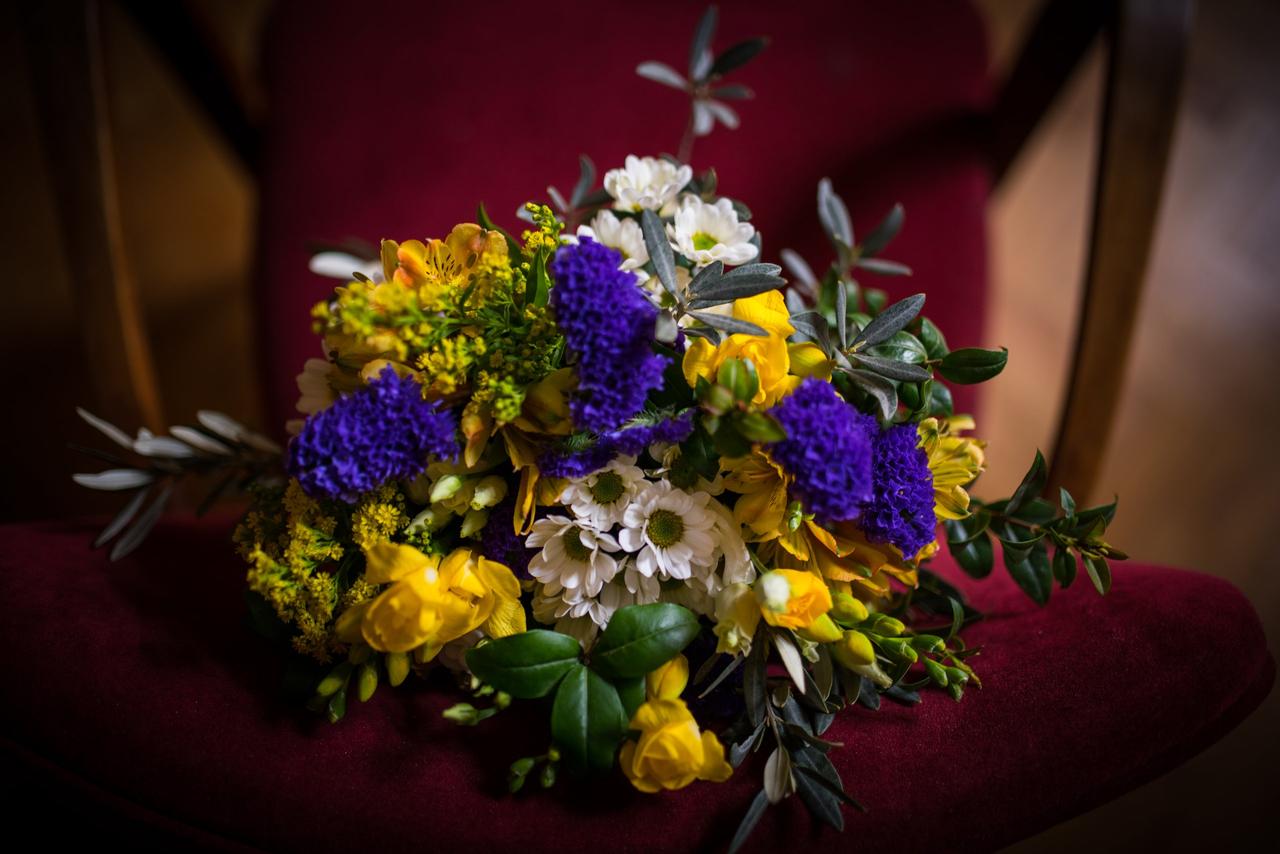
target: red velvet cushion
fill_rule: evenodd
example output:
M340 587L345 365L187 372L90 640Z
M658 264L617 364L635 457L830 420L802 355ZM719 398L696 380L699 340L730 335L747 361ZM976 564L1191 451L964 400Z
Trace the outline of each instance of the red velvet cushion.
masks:
M684 70L690 37L703 5L676 1L556 3L555 12L526 2L427 4L410 0L368 0L358 3L280 2L265 45L272 113L260 208L261 327L273 424L294 416L295 378L305 358L321 354L310 328L309 307L330 292L334 283L307 273L308 246L315 241L443 236L484 202L495 220L516 229L515 209L553 183L566 192L577 178L577 154L588 153L601 170L621 165L625 155L675 152L688 113L686 96L634 75L638 62L657 59ZM865 279L898 295L928 291L928 314L939 321L954 346L981 344L985 274L984 212L989 184L981 154L965 132L989 100L982 21L968 4L947 0L901 4L859 0L743 1L723 6L717 49L762 33L773 38L766 52L735 76L758 93L755 101L737 102L743 126L735 132L719 128L695 147L695 167L716 167L722 189L752 207L768 261L787 245L802 252L819 273L831 257L815 216L816 183L827 174L850 205L856 232L865 234L897 200L905 203L908 223L888 255L916 269L911 280ZM961 389L958 404L970 407L968 391Z
M242 568L229 543L229 520L163 524L142 551L114 566L86 549L94 527L72 522L4 527L0 566L0 648L5 651L6 700L0 707L7 765L22 768L23 791L41 780L59 806L75 798L103 814L150 827L153 834L218 845L245 842L270 849L373 851L490 849L680 850L725 844L759 783L759 767L743 769L726 785L699 783L682 792L654 796L635 793L620 777L507 797L503 779L510 760L545 750L547 733L536 709L510 710L471 730L448 723L438 713L459 696L440 689L380 690L369 704L353 703L344 722L334 727L279 698L282 660L244 624ZM827 736L846 745L832 754L849 788L871 808L868 815L849 814L844 842L872 850L984 850L1008 843L1089 808L1170 768L1225 733L1254 708L1270 687L1274 670L1255 611L1230 583L1189 572L1131 564L1117 566L1114 590L1102 599L1083 581L1038 610L999 572L986 582L964 584L989 618L965 634L985 651L975 662L985 684L958 704L939 691L911 710L886 702L879 713L854 708L840 717ZM809 839L815 832L799 802L769 812L756 833L758 851Z

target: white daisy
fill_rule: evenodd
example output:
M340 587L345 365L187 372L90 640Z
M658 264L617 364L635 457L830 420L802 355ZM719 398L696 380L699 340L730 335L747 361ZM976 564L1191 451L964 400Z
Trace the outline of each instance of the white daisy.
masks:
M675 249L700 267L718 260L727 265L739 265L753 260L758 254L757 247L750 242L755 233L754 227L748 222L739 222L737 213L728 199L721 198L714 205L704 202L696 196L685 195L675 213L673 223L667 226L668 235Z
M674 204L677 195L692 179L692 168L687 165L677 165L662 159L630 155L625 158L625 168L609 170L603 178L604 189L614 200L615 209L635 212L645 209L660 211Z
M640 268L650 260L638 220L630 218L620 219L609 210L600 210L588 225L580 225L577 230L577 237L589 236L602 245L618 250L624 257L619 269L635 272L642 280L648 277L646 272Z
M741 527L727 507L718 501L712 501L711 506L716 519L714 526L718 552L724 557L724 563L718 576L711 576L716 579L715 589L708 586L707 592L714 597L724 586L735 583L750 583L755 579L756 571L747 547L741 533Z
M611 461L606 467L584 478L573 481L565 488L559 497L559 502L570 507L576 517L597 531L606 531L621 522L623 513L635 495L645 483L643 471L634 465L636 458L620 456Z
M601 588L617 574L618 562L608 553L619 551L618 541L609 534L596 531L583 525L580 521L561 516L552 516L535 522L526 540L526 546L542 550L529 561L529 572L536 579L542 582L547 595L556 595L568 590L570 598L593 597L600 593Z
M675 488L667 480L648 484L624 511L618 542L627 551L636 553L635 564L639 573L650 577L687 579L696 573L700 575L710 572L713 566L716 543L713 533L714 514L706 507L710 497L703 493L690 494Z

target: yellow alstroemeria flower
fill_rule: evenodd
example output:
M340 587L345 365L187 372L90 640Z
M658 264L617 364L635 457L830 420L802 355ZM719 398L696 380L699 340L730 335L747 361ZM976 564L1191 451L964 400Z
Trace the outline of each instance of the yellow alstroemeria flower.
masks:
M752 533L749 540L760 542L774 539L785 534L784 522L788 501L787 491L789 478L764 450L758 448L745 457L721 459L721 468L725 475L723 483L726 489L740 494L733 507L734 520Z
M480 628L491 637L501 637L525 631L525 614L520 602L520 583L507 566L459 548L446 557L427 555L410 546L383 542L369 551L365 580L372 584L393 585L374 599L347 610L336 623L339 638L350 643L360 639L378 651L401 653L424 647L423 661L432 658L444 644Z
M797 386L804 377L811 375L830 376L830 365L816 345L806 343L789 345L786 339L796 331L789 321L789 313L781 292L773 290L733 302L732 317L752 323L765 330L766 335L732 334L713 347L706 339L696 338L687 346L682 365L684 376L691 387L695 386L698 376L713 382L722 362L730 358L750 359L755 367L759 380L759 386L751 402L760 408L772 406Z
M625 775L638 790L648 793L682 788L697 780L723 782L731 776L732 768L725 759L724 748L714 733L701 730L684 702L678 699L656 699L647 701L638 708L630 723L630 728L641 732L638 741L628 741L621 749L620 764Z
M386 282L399 284L403 287L415 289L423 306L430 307L438 305L442 297L465 287L472 272L481 264L501 263L507 259L508 251L505 239L499 232L487 230L474 223L463 223L456 226L444 240L434 239L426 241L410 240L403 243L387 240L382 243L381 254Z
M761 550L761 557L780 567L792 567L818 573L836 589L848 589L856 596L863 599L883 598L890 593L890 580L896 580L910 588L917 585L917 570L894 546L887 544L871 544L853 522L838 522L828 529L807 518L795 532L766 544ZM938 546L934 542L923 549L915 558L921 560L935 552Z
M939 518L957 520L968 517L969 496L964 487L971 483L985 469L984 441L957 435L962 430L973 430L974 420L968 416L956 416L942 421L932 417L921 421L918 426L920 445L928 456L930 470L932 474L935 498L935 513Z

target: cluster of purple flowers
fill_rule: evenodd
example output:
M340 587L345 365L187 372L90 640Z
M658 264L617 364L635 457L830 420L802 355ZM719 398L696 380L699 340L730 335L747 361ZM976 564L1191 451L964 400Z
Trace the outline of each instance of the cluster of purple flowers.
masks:
M560 247L552 264L555 283L550 295L556 324L577 361L578 387L570 403L570 413L576 428L603 434L615 430L641 410L650 391L661 386L667 359L652 352L657 311L640 289L632 272L619 270L620 253L585 236L577 244Z
M423 399L421 386L412 377L401 377L389 366L363 389L339 398L330 407L306 419L302 432L289 445L287 467L310 497L333 498L353 504L360 496L390 481L411 478L425 470L429 458L456 459L458 448L456 416Z
M529 578L528 565L531 559L539 550L527 548L523 537L514 532L513 519L515 508L515 498L509 496L490 510L487 522L481 533L480 548L481 553L488 558L506 565L520 578L525 579Z
M768 449L772 457L793 479L793 491L806 509L821 522L849 521L858 518L862 505L872 499L872 470L873 438L878 427L874 419L859 412L840 397L829 383L809 377L772 412L789 437L774 443Z
M934 539L937 522L934 513L933 479L926 452L920 446L916 424L896 424L883 431L877 431L874 444L874 478L873 497L863 510L858 524L871 541L892 543L909 559Z
M545 452L538 461L539 472L548 477L582 478L602 468L618 455L637 456L650 445L656 443L676 444L685 440L693 430L693 410L687 410L678 416L651 424L636 425L601 435L594 444L580 451L552 450Z

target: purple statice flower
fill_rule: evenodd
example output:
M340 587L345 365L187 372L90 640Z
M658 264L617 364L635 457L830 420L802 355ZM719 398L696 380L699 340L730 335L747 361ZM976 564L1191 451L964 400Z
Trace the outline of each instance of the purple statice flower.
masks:
M353 504L364 494L392 480L410 479L423 471L431 458L454 460L458 452L456 416L423 399L421 386L411 377L400 377L389 365L363 389L340 397L328 408L307 418L301 433L288 446L287 472L298 480L306 493L315 498L335 498Z
M480 550L485 557L508 566L520 579L527 579L531 577L528 572L529 561L539 550L526 548L524 538L514 532L513 519L515 508L515 498L510 496L491 509L486 524L481 533Z
M677 416L651 424L634 425L602 435L595 443L581 450L553 449L543 453L538 460L538 467L541 474L548 477L582 478L604 467L617 455L637 456L651 444L658 442L675 444L684 441L693 431L692 410L687 410Z
M768 450L773 459L793 480L792 490L806 512L811 513L821 522L847 521L857 518L862 505L872 499L872 447L877 425L873 418L859 412L841 398L830 384L817 378L808 378L771 412L785 430L788 438L771 444Z
M661 386L667 359L652 352L657 311L637 284L635 274L617 269L622 255L586 236L575 245L565 245L558 250L552 267L555 283L550 295L556 324L565 337L566 344L577 360L578 387L570 401L570 414L577 429L603 433L615 430L641 410L650 391Z
M859 525L871 541L892 543L909 559L934 539L937 522L934 512L933 478L926 453L920 446L916 424L895 424L876 436L873 461L874 477L873 497L862 509Z
M557 448L546 451L537 458L537 466L541 475L545 477L579 479L605 467L615 456L613 448L607 443L599 442L584 449L575 451Z

